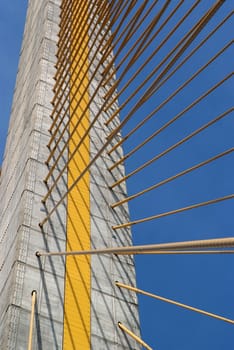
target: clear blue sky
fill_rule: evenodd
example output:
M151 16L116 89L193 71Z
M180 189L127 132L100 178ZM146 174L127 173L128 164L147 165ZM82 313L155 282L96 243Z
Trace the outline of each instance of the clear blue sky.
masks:
M19 56L23 32L27 2L26 0L14 1L10 1L0 0L0 46L1 50L0 57L0 160L2 160L7 132L12 98L16 76Z
M138 286L149 291L234 319L234 275L233 270L234 255L230 256L145 256L136 258ZM140 297L140 310L142 326L142 336L154 349L165 350L222 350L232 350L234 342L234 326L144 297ZM131 203L130 208L133 220L135 219L233 193L233 155L232 155L170 185L164 187ZM140 244L228 236L233 236L233 200L222 204L196 210L134 227L134 239L136 244ZM27 0L14 1L0 0L0 121L0 159L2 159L6 136L23 30ZM129 181L129 194L144 188L143 182L150 185L233 146L234 123L232 115L178 150L165 157L140 176ZM223 92L213 96L207 103L198 107L156 140L148 151L134 157L126 165L128 172L141 163L147 152L149 156L158 152L216 116L230 106L230 102L233 98L233 80L225 85ZM183 94L159 116L165 118L180 110L209 86L223 77L233 66L233 48L228 53L230 60L226 56L219 62L218 69L213 66ZM174 84L178 83L189 72L195 68L195 64L203 64L202 59L211 52L215 53L230 36L233 26L233 20L210 44L208 48L181 72ZM227 1L217 18L221 18L230 11L232 1ZM162 122L160 118L145 128L146 135L150 134L152 128L160 126ZM138 134L126 145L126 149L131 149L131 142L137 144L142 135ZM213 1L205 0L198 10L202 13L202 6L208 6ZM155 97L155 103L162 98L160 94ZM185 4L192 4L191 0Z

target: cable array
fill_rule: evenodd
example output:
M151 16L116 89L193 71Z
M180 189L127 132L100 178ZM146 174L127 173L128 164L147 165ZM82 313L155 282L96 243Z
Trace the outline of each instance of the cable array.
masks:
M159 207L157 191L167 187L176 188L178 181L183 179L185 186L184 193L201 172L210 173L204 177L207 182L212 175L212 167L222 164L227 168L234 150L228 135L223 139L217 137L217 130L230 121L233 116L233 107L228 93L233 77L233 73L229 58L234 41L226 34L234 15L222 0L214 1L210 4L199 1L187 2L182 0L174 1L127 1L79 0L72 6L70 1L64 0L62 5L61 28L59 36L53 104L52 123L49 130L51 137L48 146L50 153L46 161L48 172L45 181L48 190L42 201L46 205L61 178L82 146L97 122L102 120L103 128L107 128L108 134L100 148L77 177L48 212L40 224L42 228L57 209L103 154L109 157L110 163L109 172L114 175L116 170L124 164L127 172L119 176L109 185L110 191L121 190L121 186L127 181L131 189L129 194L125 198L109 204L113 211L129 202L133 215L131 221L112 226L113 232L121 235L120 229L146 223L149 230L155 230L148 223L155 224L156 220L196 209L233 201L234 195L226 190L227 186L220 186L209 193L202 190L202 184L197 183L197 193L190 196L195 198L195 203L183 204L178 199L176 209L171 209L170 199L166 208L157 213ZM96 250L73 252L37 252L37 256L97 254L172 254L209 254L230 254L234 252L225 248L234 248L233 239L221 237L209 241L203 240L188 242L180 242L160 244L112 248L101 248ZM61 168L56 172L59 163L67 151L69 143L86 118L87 112L98 93L102 95L105 90L102 104ZM99 79L92 94L84 108L82 102L99 73ZM78 109L82 110L72 130L68 131L70 122ZM201 313L227 321L227 319L195 308L189 308ZM134 335L119 322L119 328L132 336ZM216 140L216 147L209 147L207 140ZM87 35L92 36L92 43L83 42ZM88 83L82 88L86 76L89 76ZM117 287L130 288L120 283L116 283ZM123 156L119 148L123 146L125 152ZM94 62L98 62L95 69L91 71ZM135 292L144 293L136 288L131 287ZM135 233L140 235L141 229L136 229ZM203 152L201 158L195 156ZM82 91L77 98L77 91ZM221 102L213 107L216 101ZM176 303L183 308L184 304ZM76 30L71 30L73 24ZM71 110L71 104L76 106ZM84 64L88 60L88 67ZM75 79L68 78L75 75ZM147 344L140 342L147 348Z
M94 162L108 146L113 138L146 102L193 56L231 17L233 13L229 13L184 59L175 67L177 61L202 30L211 20L223 3L223 1L217 1L179 41L169 53L149 75L144 81L137 85L135 81L146 66L150 64L160 50L170 38L195 9L199 4L198 0L187 11L173 28L172 33L166 35L155 52L145 59L148 47L155 41L160 32L177 13L184 2L181 1L167 14L158 29L157 24L168 8L170 2L166 2L159 12L155 12L155 16L149 22L149 15L157 4L156 0L147 10L147 2L144 2L136 11L137 5L133 6L132 1L129 5L119 2L114 6L101 1L102 6L98 7L99 3L92 1L83 3L81 7L77 2L74 16L82 23L79 33L84 36L92 24L92 20L98 15L103 24L98 32L97 37L104 28L107 35L103 35L102 39L93 56L93 61L101 48L104 58L110 53L110 39L112 51L116 48L115 61L121 55L122 51L128 49L128 55L124 55L113 70L113 59L106 68L102 79L91 100L105 81L107 72L111 71L108 81L116 72L121 71L114 86L109 89L104 103L92 124L78 144L43 200L43 203L48 199L61 175L66 169L71 159L77 151L104 108L109 111L117 99L121 97L129 86L135 87L127 98L112 114L105 124L108 124L121 112L146 85L154 77L150 87L141 93L142 97L124 118L120 125L112 131L105 144L96 158L87 167L86 172ZM59 47L55 90L55 96L53 101L54 109L52 114L53 122L50 131L52 135L48 147L52 145L58 132L60 133L46 162L49 164L68 126L69 121L61 128L63 119L68 111L69 106L64 109L70 95L61 93L61 87L65 91L69 84L69 80L65 83L68 71L72 63L78 61L75 54L73 58L68 59L70 50L68 37L64 36L68 30L60 34L61 43ZM210 65L232 47L233 41L230 41L222 48L166 99L135 126L113 147L108 152L109 156L119 146L140 129L165 106L180 92ZM215 84L176 115L164 125L149 136L116 162L110 169L110 172L121 163L136 153L188 112L232 77L233 73L231 72ZM213 120L192 133L163 152L149 160L111 185L111 189L133 176L157 160L220 120L224 117L233 113L233 108L229 108ZM68 139L52 165L45 180L46 184L67 147ZM127 76L127 81L112 100L112 93ZM135 43L132 39L147 22L147 27ZM159 75L154 75L172 56L173 58ZM83 17L88 7L91 16L83 23ZM129 75L129 69L133 69L134 65L139 68L133 75ZM103 44L108 36L108 30L112 28L113 32L107 43ZM82 79L76 87L77 81L72 82L78 91L82 83ZM69 25L69 17L66 11L64 22ZM85 113L85 110L73 132L74 134ZM61 204L69 192L69 188L68 191L57 205ZM128 25L126 18L130 17L132 26ZM90 22L85 33L82 31L87 23ZM139 61L144 57L144 64L139 65ZM83 98L81 95L80 101L77 101L77 107ZM92 77L94 77L99 67L97 67ZM55 129L56 123L60 117L60 121ZM43 221L42 225L54 211ZM131 56L130 62L125 62ZM90 107L90 100L86 108ZM90 65L84 75L89 71ZM80 70L84 69L82 64ZM105 27L108 22L108 28ZM85 47L82 52L85 52ZM92 80L91 76L90 85Z

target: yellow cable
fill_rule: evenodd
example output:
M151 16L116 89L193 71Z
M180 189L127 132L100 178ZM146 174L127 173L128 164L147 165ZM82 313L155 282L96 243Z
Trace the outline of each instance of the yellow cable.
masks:
M234 324L234 320L228 318L212 313L190 306L186 304L181 303L174 300L163 297L137 288L132 286L126 285L122 283L118 282L115 282L116 286L130 290L134 292L142 294L153 298L158 300L172 304L189 310L192 311L208 316L231 324Z

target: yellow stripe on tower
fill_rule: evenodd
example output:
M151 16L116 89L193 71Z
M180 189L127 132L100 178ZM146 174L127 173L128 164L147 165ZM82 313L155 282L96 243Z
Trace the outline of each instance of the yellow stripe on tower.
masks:
M90 349L90 299L91 275L90 258L86 256L76 257L69 256L66 260L65 292L64 311L64 331L63 350L76 350L74 349L86 350ZM67 251L78 250L90 250L90 177L87 171L84 177L82 178L69 194L67 200ZM85 73L88 67L88 49L84 49L88 40L88 34L82 38L87 29L86 27L81 33L77 32L76 36L70 41L71 49L71 58L72 62L70 74L71 89L70 90L70 113L71 117L70 121L69 130L70 135L71 135L78 121L86 107L89 101L89 94L85 91L88 85L88 75ZM68 189L73 183L90 161L90 141L88 136L84 141L69 164L68 171ZM89 112L87 112L74 133L70 138L69 147L69 154L70 156L89 126ZM75 34L78 27L82 26L86 18L78 20L72 15L72 23L71 36ZM73 7L77 2L73 0ZM83 65L82 71L80 73L80 67ZM78 103L83 94L82 101ZM81 85L77 91L78 85Z

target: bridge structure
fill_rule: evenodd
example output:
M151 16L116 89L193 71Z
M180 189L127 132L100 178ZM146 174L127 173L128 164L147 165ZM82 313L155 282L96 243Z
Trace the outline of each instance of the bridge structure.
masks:
M222 295L228 297L227 284L231 277L222 271L233 262L234 242L231 210L234 196L233 191L231 166L233 158L233 112L231 88L233 81L232 63L230 57L233 52L233 42L230 29L233 21L233 11L228 1L169 1L47 0L29 0L27 15L8 135L0 181L0 275L0 349L149 349L170 347L181 348L181 339L176 343L177 328L173 324L184 317L188 335L188 320L181 310L186 309L206 322L204 328L211 322L222 324L229 337L219 344L229 344L234 320L234 316L229 311L233 301L215 308L216 300L209 304L210 289L208 284L215 281L223 286ZM139 319L138 300L141 296L151 301L147 314L155 321L147 323L144 312L148 304L142 300L141 325ZM210 276L215 266L222 267L214 278ZM164 303L177 306L164 311ZM165 286L165 294L158 293L161 285ZM137 264L138 283L136 283L135 260ZM144 276L149 286L143 285ZM193 298L186 297L190 290ZM206 285L204 293L199 292Z

